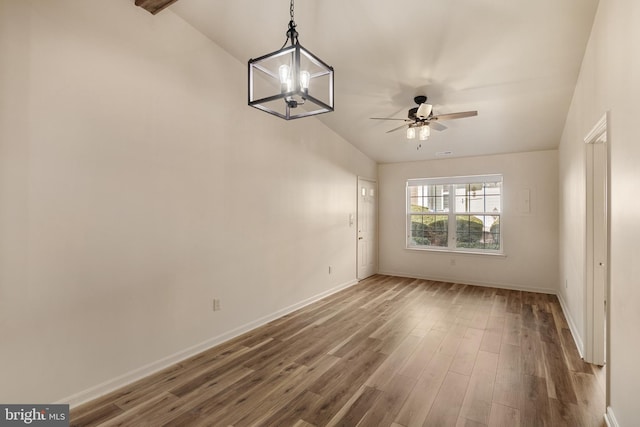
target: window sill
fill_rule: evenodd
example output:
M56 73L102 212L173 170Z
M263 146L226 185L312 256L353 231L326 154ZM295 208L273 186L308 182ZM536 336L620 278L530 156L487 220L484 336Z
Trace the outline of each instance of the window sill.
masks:
M405 250L414 251L424 252L439 253L449 254L470 255L475 255L505 258L508 256L504 253L500 252L476 251L468 250L457 250L445 248L443 249L430 248L414 247L405 247Z

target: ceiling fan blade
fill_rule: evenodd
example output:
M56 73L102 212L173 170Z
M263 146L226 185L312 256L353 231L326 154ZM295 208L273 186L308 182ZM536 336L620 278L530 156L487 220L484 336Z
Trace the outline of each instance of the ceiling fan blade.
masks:
M429 127L437 131L442 131L447 129L447 127L439 123L435 122L430 122L429 125Z
M412 121L408 119L398 118L380 118L374 117L369 119L378 120L390 120L397 121L399 120L407 122Z
M444 114L431 117L430 121L431 120L436 120L440 121L470 117L479 115L477 111L466 111L468 112L463 112Z
M408 126L408 124L404 124L404 125L398 127L390 130L385 133L391 133L399 130L403 128Z

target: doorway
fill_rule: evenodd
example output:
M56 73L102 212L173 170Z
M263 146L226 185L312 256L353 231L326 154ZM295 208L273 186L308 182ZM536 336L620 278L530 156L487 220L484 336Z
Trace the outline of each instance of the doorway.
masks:
M362 280L377 273L377 185L375 181L358 178L357 227L357 279Z
M607 114L605 114L584 139L586 146L586 228L585 276L586 280L585 301L585 319L586 323L585 350L584 358L587 362L602 366L606 363L606 342L607 298L609 286L609 181L608 177L609 149L609 142L607 136Z

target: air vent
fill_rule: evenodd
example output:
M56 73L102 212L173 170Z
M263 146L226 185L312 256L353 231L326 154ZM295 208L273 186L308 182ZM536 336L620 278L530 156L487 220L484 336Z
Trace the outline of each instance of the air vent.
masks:
M437 152L434 154L438 157L443 157L450 156L454 153L451 151L440 151L442 152Z

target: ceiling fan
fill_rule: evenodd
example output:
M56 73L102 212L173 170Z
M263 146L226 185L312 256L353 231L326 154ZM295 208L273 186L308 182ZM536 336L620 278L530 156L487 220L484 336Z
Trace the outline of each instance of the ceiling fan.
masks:
M447 129L447 127L437 122L443 121L468 117L477 116L478 111L470 111L436 115L433 114L432 105L426 103L428 97L421 95L414 97L414 102L419 106L408 109L408 118L370 118L376 120L399 120L406 123L385 133L390 133L407 127L407 139L414 139L416 135L416 129L419 129L419 136L421 140L427 140L430 134L430 128L440 131Z

